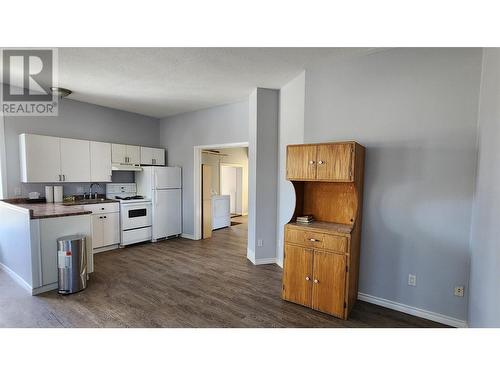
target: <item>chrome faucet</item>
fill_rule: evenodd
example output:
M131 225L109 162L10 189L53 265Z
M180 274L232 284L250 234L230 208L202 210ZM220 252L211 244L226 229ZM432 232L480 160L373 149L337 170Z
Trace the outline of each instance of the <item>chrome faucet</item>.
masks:
M100 186L100 184L96 183L91 183L90 185L89 194L89 198L92 199L92 190L93 186ZM94 199L97 199L98 195L97 190L94 194Z

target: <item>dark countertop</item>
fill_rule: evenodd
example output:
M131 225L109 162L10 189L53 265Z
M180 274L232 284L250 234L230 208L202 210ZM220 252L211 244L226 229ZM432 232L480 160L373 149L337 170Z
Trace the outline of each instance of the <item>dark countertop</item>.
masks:
M30 203L25 199L7 199L2 202L29 210L31 220L32 219L38 219L60 217L91 214L92 212L84 209L80 206L68 206L61 203Z

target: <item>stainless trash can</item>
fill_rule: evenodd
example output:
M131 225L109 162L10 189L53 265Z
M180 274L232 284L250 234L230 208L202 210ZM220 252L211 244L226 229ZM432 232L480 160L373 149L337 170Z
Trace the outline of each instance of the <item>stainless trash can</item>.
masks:
M71 294L85 289L87 285L87 257L85 236L81 235L64 236L57 239L58 247L58 276L59 294Z

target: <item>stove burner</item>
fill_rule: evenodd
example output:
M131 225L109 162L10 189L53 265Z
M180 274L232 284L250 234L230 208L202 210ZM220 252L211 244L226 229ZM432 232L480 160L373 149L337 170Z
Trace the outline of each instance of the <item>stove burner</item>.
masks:
M144 199L144 197L143 196L135 195L137 196L125 197L115 196L116 199L123 200L131 200Z

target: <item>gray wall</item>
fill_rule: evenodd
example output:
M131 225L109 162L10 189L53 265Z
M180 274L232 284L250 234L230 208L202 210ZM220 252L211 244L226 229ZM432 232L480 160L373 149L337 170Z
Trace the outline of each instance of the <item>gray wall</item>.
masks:
M183 232L189 235L194 235L194 184L193 180L194 146L244 142L248 142L248 101L210 108L205 110L196 111L165 118L160 121L160 145L167 148L168 162L169 166L180 166L183 170Z
M464 320L467 316L467 298L454 297L453 288L457 285L467 285L469 270L469 240L474 177L476 165L476 129L478 97L481 67L481 49L424 49L396 49L335 64L324 63L308 70L306 74L305 123L304 137L306 142L315 142L354 139L367 147L366 161L360 279L360 292ZM408 273L417 274L417 287L407 286Z
M249 111L249 189L248 218L248 250L247 257L257 264L276 262L277 211L278 169L279 90L257 88L250 96Z
M500 171L499 167L500 163L500 48L484 49L480 102L479 125L479 157L474 205L472 220L471 243L471 268L469 306L469 326L474 327L500 327L500 253L499 249L500 239Z
M279 157L278 202L277 250L276 252L277 262L281 267L283 264L284 234L284 225L289 222L294 213L295 203L295 192L292 183L286 180L286 146L289 144L299 144L304 142L304 117L305 95L305 71L281 88L280 93L280 109L279 132Z
M20 184L19 145L18 134L27 133L119 143L123 143L157 147L162 146L159 137L160 132L158 119L153 118L122 111L71 100L64 99L60 102L59 115L54 117L5 117L5 130L7 173L8 197L14 196L14 188L22 186L22 195L24 196L30 191L41 191L43 184ZM81 185L87 187L85 184L70 184L65 185L65 193L72 194L76 192L76 187Z

